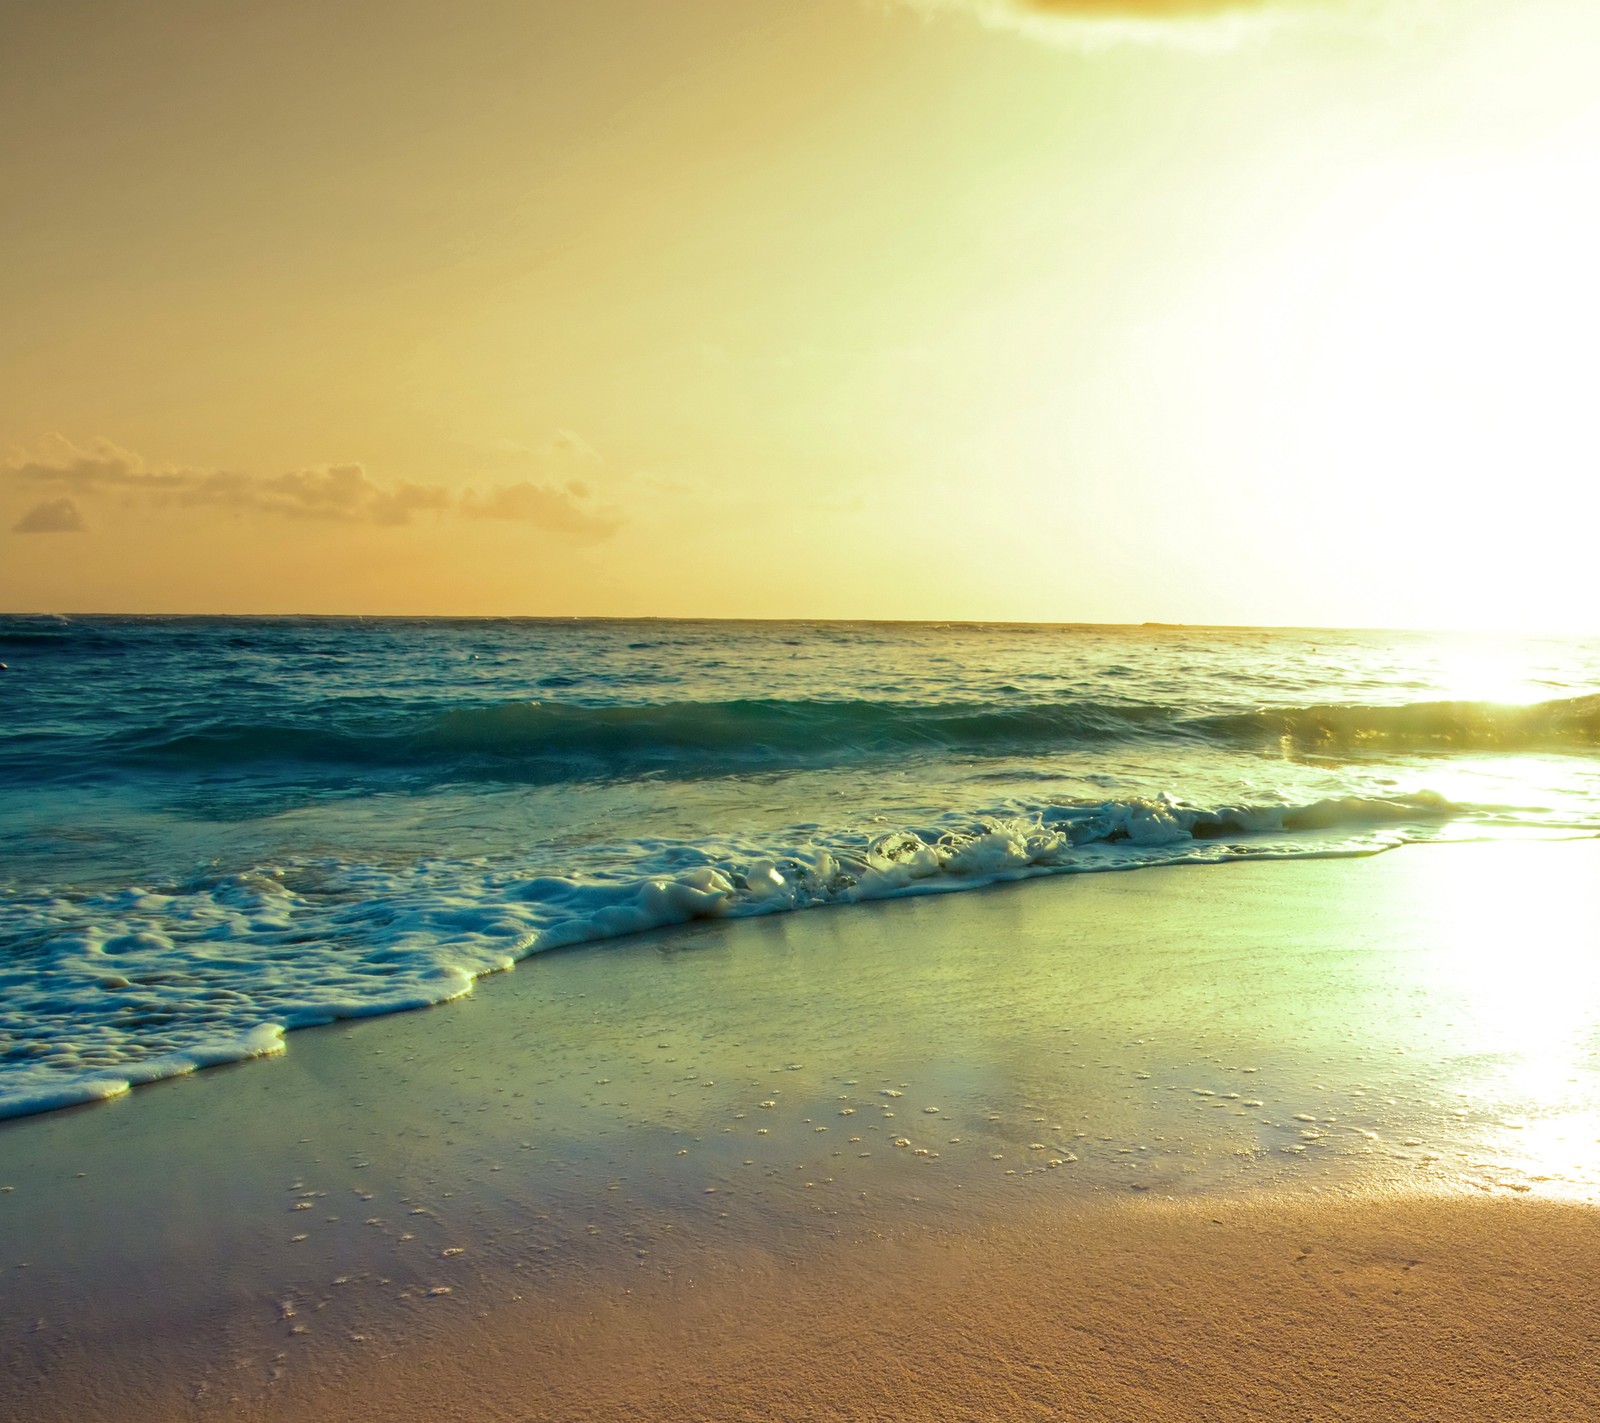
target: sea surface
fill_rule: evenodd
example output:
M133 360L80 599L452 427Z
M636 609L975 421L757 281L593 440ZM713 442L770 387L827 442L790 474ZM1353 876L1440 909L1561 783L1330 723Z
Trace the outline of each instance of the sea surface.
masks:
M957 624L0 616L0 1117L114 1096L136 1083L281 1050L288 1029L444 1002L525 956L701 917L755 915L959 890L1050 874L1374 853L1417 841L1600 834L1600 639L1484 637L1409 632Z

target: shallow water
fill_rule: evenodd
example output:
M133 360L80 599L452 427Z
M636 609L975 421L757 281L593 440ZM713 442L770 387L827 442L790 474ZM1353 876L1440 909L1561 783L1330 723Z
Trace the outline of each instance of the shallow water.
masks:
M664 924L973 888L1010 879L1158 864L1369 853L1413 841L1593 833L1600 825L1600 641L1233 629L535 621L7 618L0 621L0 836L0 1115L114 1095L135 1082L280 1049L284 1029L430 1004L468 992L475 978L541 949L604 940Z

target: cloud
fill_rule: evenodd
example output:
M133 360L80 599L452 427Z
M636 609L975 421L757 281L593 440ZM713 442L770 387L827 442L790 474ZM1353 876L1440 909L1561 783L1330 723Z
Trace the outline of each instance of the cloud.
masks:
M604 468L604 459L588 441L570 429L559 429L542 448L500 441L499 450L535 460L547 476L542 480L525 480L480 492L470 487L461 496L457 509L465 517L529 522L583 542L596 542L614 535L625 521L620 509L598 503L596 486L589 475Z
M86 525L74 501L68 496L40 503L28 510L12 527L13 533L24 534L78 533L85 531Z
M1021 11L1064 16L1169 19L1184 18L1199 14L1214 14L1261 8L1269 0L1007 0L1011 7Z
M1040 39L1084 49L1101 49L1125 43L1156 43L1203 49L1230 49L1249 36L1276 28L1287 18L1329 5L1333 0L897 0L923 13L966 12L990 27L1018 30Z
M442 484L408 482L380 483L355 463L319 466L266 476L231 471L151 465L139 455L103 439L83 448L52 434L34 451L0 464L0 485L59 496L28 510L13 532L80 532L85 526L74 499L114 499L126 506L158 512L178 508L214 508L242 516L389 526L408 525L419 512L518 521L583 542L611 537L623 524L622 513L598 502L593 484L581 479L529 481L488 489L459 491ZM600 456L578 436L562 430L550 445L557 466L600 465Z
M102 438L84 450L59 435L53 434L44 439L33 457L16 457L4 466L5 475L12 480L64 489L81 495L112 489L156 493L175 490L194 477L194 472L177 470L159 471L148 469L141 457Z
M527 481L499 488L482 495L470 489L462 496L460 511L470 517L525 521L587 541L597 541L609 537L619 529L623 521L620 511L597 507L593 501L593 488L584 481L574 479L559 487Z
M584 465L598 465L604 462L596 449L576 433L568 429L558 429L547 446L550 455Z
M444 487L403 482L386 488L370 478L361 465L347 464L300 470L276 476L260 477L221 471L207 474L174 495L176 502L190 506L216 506L239 512L256 512L288 518L398 525L410 523L413 512L448 510L456 497Z

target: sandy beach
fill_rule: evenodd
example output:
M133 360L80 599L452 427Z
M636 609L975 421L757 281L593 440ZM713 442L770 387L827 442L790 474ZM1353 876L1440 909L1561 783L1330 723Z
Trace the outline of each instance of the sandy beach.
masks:
M18 1419L317 1418L1589 1418L1596 1381L1597 985L1591 944L1599 850L1587 842L1416 847L1380 857L1071 877L962 895L688 928L532 959L445 1008L292 1034L284 1057L155 1085L113 1103L10 1122L0 1129L0 1317L7 1412Z
M451 1345L429 1347L391 1372L349 1378L360 1398L325 1387L295 1389L263 1416L339 1416L347 1409L402 1418L716 1419L1581 1419L1593 1417L1600 1294L1591 1268L1598 1240L1593 1212L1570 1206L1425 1197L1421 1199L1096 1207L1040 1213L984 1230L856 1241L805 1260L722 1259L678 1289L649 1289L639 1299L594 1296L521 1315L509 1309Z

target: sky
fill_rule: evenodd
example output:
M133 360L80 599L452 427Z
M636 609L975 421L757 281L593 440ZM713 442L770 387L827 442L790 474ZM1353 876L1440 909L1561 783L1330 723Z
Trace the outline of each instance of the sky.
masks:
M11 611L813 617L1600 630L1592 541L1600 520L1600 274L1600 6L1580 0L248 0L0 0L0 349L0 608Z

